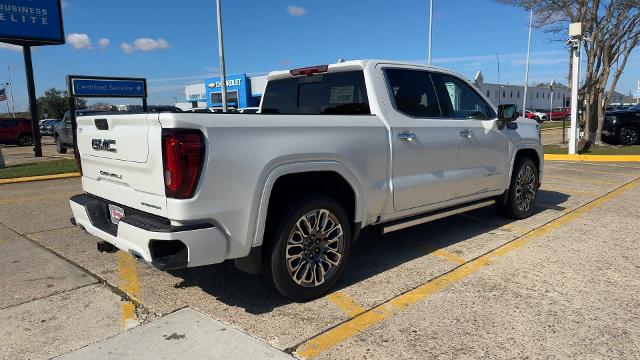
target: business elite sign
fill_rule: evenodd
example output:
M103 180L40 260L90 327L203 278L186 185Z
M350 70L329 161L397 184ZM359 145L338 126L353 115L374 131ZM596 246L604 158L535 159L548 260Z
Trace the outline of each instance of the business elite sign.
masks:
M61 6L61 0L0 0L0 42L5 42L20 45L36 46L37 45L44 45L65 44Z

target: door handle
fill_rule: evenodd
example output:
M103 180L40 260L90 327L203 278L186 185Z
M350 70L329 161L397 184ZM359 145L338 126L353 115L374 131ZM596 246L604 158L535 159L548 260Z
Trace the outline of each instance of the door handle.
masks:
M472 134L473 136L473 131L469 129L464 129L459 132L459 135L462 137L471 138Z
M415 134L412 132L404 132L398 134L398 138L401 140L409 142L413 142L417 138Z

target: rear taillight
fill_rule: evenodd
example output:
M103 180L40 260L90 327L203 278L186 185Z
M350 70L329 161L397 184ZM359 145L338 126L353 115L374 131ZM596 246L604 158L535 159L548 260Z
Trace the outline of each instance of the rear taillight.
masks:
M204 153L204 141L202 132L195 130L164 129L162 141L163 143L163 166L164 172L165 192L167 197L182 199L191 198L194 194L202 168Z

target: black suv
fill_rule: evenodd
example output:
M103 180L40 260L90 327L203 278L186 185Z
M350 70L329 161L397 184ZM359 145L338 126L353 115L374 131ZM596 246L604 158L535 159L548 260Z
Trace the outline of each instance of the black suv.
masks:
M605 119L602 134L604 140L611 143L618 143L624 145L631 145L638 144L640 140L640 103L625 110L611 111L607 111L605 114Z

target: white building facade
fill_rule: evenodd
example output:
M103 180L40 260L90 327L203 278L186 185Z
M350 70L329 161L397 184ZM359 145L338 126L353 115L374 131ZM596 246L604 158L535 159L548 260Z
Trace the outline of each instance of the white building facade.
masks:
M527 97L526 108L531 109L542 110L547 112L552 108L567 107L570 100L570 90L565 86L557 83L552 90L549 86L541 87L528 86L527 91ZM480 91L496 106L503 104L515 104L518 110L521 112L524 100L524 86L505 84L499 84L485 83L481 72L478 72L473 82Z

